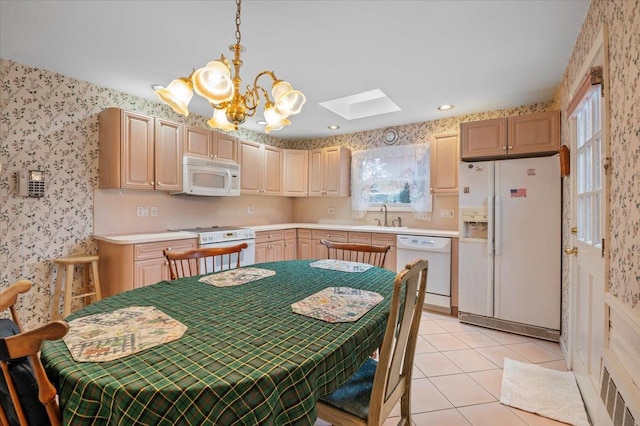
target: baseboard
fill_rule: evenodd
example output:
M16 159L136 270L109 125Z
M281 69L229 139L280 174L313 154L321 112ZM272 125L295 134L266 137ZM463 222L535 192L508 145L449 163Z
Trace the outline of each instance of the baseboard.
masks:
M507 332L558 342L560 337L560 331L556 330L535 326L513 322L501 319L493 318L465 312L459 312L458 315L460 322L476 325Z

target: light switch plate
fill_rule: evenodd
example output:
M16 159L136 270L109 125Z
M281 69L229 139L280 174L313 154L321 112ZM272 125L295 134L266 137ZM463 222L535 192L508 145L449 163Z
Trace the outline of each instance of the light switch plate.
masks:
M443 218L448 218L453 219L454 217L454 210L452 209L441 209L440 212L440 217Z

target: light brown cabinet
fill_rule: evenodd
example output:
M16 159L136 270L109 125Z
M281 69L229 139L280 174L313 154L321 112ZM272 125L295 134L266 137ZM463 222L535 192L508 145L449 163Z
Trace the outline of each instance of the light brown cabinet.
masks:
M191 126L185 126L184 135L184 154L211 159L219 159L237 162L237 146L238 142L236 137L203 128Z
M301 260L313 259L313 249L311 243L311 229L298 229L297 232L298 236L297 243L297 258Z
M297 260L297 233L295 229L285 230L284 253L284 260Z
M109 296L133 289L156 283L170 278L168 265L162 251L167 248L178 250L192 249L197 247L197 238L147 243L133 244L115 244L104 241L98 241L98 249L100 256L100 273L103 296Z
M551 111L526 115L500 118L466 123L462 123L460 127L461 147L461 156L463 160L469 160L520 157L548 155L558 152L560 144L560 111Z
M309 151L309 196L349 196L350 188L350 168L351 154L349 149L345 147L340 146L326 148L316 149Z
M389 245L390 249L386 256L385 261L384 268L392 271L396 271L396 261L397 257L396 252L397 251L396 244L396 234L380 233L371 233L372 245Z
M434 135L431 147L431 159L430 163L431 173L430 177L431 181L431 194L445 194L458 195L458 170L460 158L459 157L459 138L457 133Z
M348 231L328 230L317 230L313 229L311 235L312 259L326 259L328 256L328 248L322 244L320 240L324 239L335 242L341 242L345 243L348 242Z
M256 233L255 256L255 263L279 261L286 260L294 260L297 258L296 247L296 229L290 229L288 230L260 231Z
M241 167L241 194L247 194L276 195L282 195L282 149L267 145L241 140L238 142L239 148L239 160Z
M305 150L299 150L283 149L283 170L282 174L283 180L283 191L282 195L296 197L304 197L308 196L308 165L309 151Z
M99 188L153 189L170 191L182 189L182 128L180 124L157 118L116 108L109 108L99 113Z

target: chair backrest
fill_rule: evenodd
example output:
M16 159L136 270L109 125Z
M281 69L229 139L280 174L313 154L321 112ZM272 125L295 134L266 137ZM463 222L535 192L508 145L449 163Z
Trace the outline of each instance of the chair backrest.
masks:
M16 282L0 292L0 313L8 309L10 310L11 316L21 332L22 326L19 319L16 308L15 306L19 295L27 292L32 288L32 283L27 280L21 280Z
M389 316L373 384L369 409L369 424L381 424L402 397L403 413L410 413L410 390L414 355L425 294L428 268L428 261L424 259L415 259L396 275Z
M320 242L327 247L328 253L328 258L332 259L365 263L380 267L384 267L387 252L390 250L390 246L370 245L366 244L346 243L333 242L324 239Z
M51 424L60 424L61 416L56 397L56 390L46 376L38 355L43 340L56 340L66 335L69 326L64 322L52 323L24 333L16 308L18 297L31 289L32 283L27 280L20 280L0 292L0 313L9 309L12 320L6 319L0 319L0 368L2 372L2 394L8 392L8 398L3 398L3 402L8 404L5 410L0 402L0 424L40 424L48 417Z
M19 425L40 424L46 419L40 418L40 408L35 400L34 389L26 383L34 378L37 386L37 400L46 408L46 415L52 425L60 425L62 420L57 398L57 391L48 378L40 359L39 354L44 340L58 340L67 334L69 327L65 321L55 321L35 329L6 337L0 337L0 365L12 404L13 409ZM3 409L1 415L3 424L11 424ZM5 411L9 413L9 408Z
M222 270L233 269L240 267L241 250L248 248L247 242L227 247L219 247L201 248L184 251L178 251L164 250L163 252L168 261L170 270L171 280L175 279L211 273Z

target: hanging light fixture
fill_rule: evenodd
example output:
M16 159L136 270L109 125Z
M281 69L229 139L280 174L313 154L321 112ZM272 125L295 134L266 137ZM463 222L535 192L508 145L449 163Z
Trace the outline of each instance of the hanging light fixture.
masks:
M188 105L193 96L193 92L206 99L214 109L213 117L206 122L211 127L227 131L236 130L247 118L255 115L260 102L261 93L265 100L264 113L267 134L273 130L278 130L290 124L288 117L299 113L306 100L303 93L293 89L290 83L278 79L272 71L262 71L256 76L252 87L247 86L247 91L242 95L240 88L241 84L240 71L242 64L240 57L245 48L241 44L240 24L241 20L241 0L236 0L237 9L236 16L236 43L229 47L233 54L233 77L228 60L222 54L220 59L210 61L207 65L194 71L187 77L181 77L172 81L167 87L160 87L154 90L159 98L177 113L185 116L189 114ZM271 99L267 90L257 84L262 75L272 79Z

